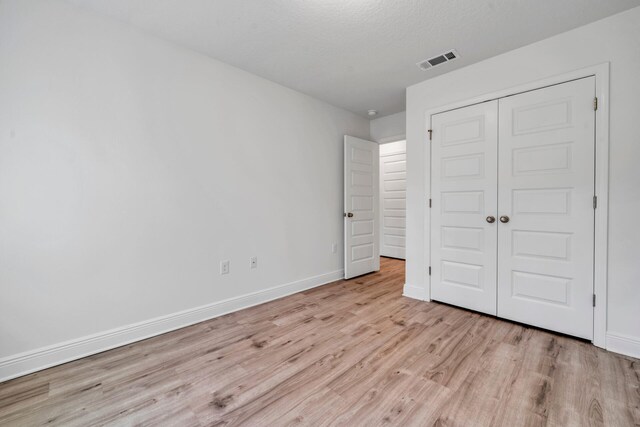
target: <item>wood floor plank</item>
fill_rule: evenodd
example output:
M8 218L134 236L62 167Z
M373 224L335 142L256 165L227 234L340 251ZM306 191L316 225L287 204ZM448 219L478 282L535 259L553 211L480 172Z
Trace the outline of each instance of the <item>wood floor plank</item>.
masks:
M96 426L111 425L230 426L390 426L640 426L640 361L601 350L586 342L434 302L428 303L403 297L404 261L382 258L380 272L316 288L0 384L0 426Z

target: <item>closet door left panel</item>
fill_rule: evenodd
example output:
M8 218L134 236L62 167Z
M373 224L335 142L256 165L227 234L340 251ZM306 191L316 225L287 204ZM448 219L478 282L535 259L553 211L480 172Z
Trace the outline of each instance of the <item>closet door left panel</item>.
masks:
M432 116L431 166L431 196L432 200L431 217L431 299L490 314L496 315L497 207L497 126L498 101L490 101L442 113Z

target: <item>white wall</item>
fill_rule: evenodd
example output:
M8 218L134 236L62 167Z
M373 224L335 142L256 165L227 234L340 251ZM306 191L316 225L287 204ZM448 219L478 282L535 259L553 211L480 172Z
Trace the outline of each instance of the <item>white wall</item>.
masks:
M640 357L640 228L637 223L640 212L640 79L640 7L432 79L410 87L407 92L408 215L407 222L407 284L410 289L427 291L427 278L424 257L424 230L425 198L424 177L427 170L424 160L426 119L425 112L430 109L608 61L611 63L610 101L610 180L608 310L607 347Z
M0 229L0 379L126 341L342 276L342 173L343 133L369 139L368 120L201 55L183 49L104 18L55 1L0 1ZM231 275L219 275L219 261L231 260ZM249 271L249 257L258 256L258 270ZM116 338L103 339L103 331L116 331ZM169 323L157 319L179 312ZM338 253L332 253L333 242L338 243ZM222 306L206 307L222 300ZM274 291L273 286L291 285ZM155 318L152 328L145 322Z
M370 125L371 140L382 143L397 141L405 139L406 131L406 116L405 111L387 116L386 116L371 120Z

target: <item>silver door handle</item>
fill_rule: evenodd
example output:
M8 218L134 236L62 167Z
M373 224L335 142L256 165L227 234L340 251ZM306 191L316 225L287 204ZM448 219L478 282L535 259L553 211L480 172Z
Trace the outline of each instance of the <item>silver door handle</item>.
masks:
M500 222L504 223L508 223L510 220L509 216L501 216L500 218Z
M490 223L490 224L495 222L496 220L494 216L488 216L486 219L487 222Z

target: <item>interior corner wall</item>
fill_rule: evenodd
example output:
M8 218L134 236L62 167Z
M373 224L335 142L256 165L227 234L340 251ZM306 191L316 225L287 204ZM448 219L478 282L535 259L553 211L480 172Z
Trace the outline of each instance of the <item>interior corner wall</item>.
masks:
M439 107L605 62L610 62L610 144L608 282L607 348L640 358L640 263L640 228L637 223L640 210L640 145L638 137L640 133L640 46L640 7L619 14L409 87L407 91L407 206L407 286L421 289L425 296L428 288L427 265L425 261L424 199L429 190L425 188L425 177L429 166L424 163L426 112Z
M0 2L0 222L0 380L95 351L120 344L246 305L343 277L343 134L369 139L369 120L230 66L62 2L46 0L7 0ZM230 275L220 275L220 260L230 260ZM258 269L248 268L251 256L258 256Z
M406 139L406 114L405 111L371 120L370 125L371 140L381 143L393 142Z

